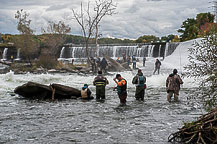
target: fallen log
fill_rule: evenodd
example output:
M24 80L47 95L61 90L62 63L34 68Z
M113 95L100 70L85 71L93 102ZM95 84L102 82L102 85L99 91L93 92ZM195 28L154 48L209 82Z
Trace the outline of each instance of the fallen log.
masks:
M209 144L213 144L217 143L217 107L210 112L200 117L198 120L191 123L185 123L183 127L179 129L179 131L172 134L168 137L168 142L177 143L175 142L182 143L187 143L192 144L196 143Z
M26 98L33 99L42 99L40 100L51 99L53 100L58 99L66 99L77 98L81 96L80 91L77 89L71 87L58 84L53 84L49 86L40 84L38 83L33 82L29 82L25 84L16 88L15 88L14 92L19 95Z

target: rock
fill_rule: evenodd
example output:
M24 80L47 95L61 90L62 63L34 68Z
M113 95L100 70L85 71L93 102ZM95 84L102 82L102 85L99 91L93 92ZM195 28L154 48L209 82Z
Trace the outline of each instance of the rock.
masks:
M122 65L111 58L109 56L105 55L104 56L111 64L112 69L111 67L111 69L115 71L119 71L118 72L126 70Z
M128 64L129 63L125 62L121 64L125 69L130 70L131 69Z
M49 86L40 84L38 83L33 82L29 82L25 84L16 88L15 88L14 92L17 94L26 98L33 99L39 99L43 100L48 99L52 99L52 95L54 91L54 99L67 99L76 98L81 96L81 94L79 90L71 87L58 84L53 84Z

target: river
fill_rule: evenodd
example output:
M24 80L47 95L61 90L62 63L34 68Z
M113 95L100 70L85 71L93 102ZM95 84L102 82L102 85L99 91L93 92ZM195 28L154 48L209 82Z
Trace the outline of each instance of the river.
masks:
M39 82L43 84L58 83L78 88L80 89L84 83L89 84L95 98L95 89L92 83L94 76L90 75L64 74L34 74L16 75L12 72L0 75L0 143L25 144L50 143L54 144L83 143L95 143L99 144L106 143L119 143L166 144L168 136L182 126L184 121L190 121L202 114L204 110L200 108L200 102L195 102L195 100L187 100L189 96L194 94L195 88L197 85L194 80L185 78L183 87L180 92L180 103L168 103L166 99L167 95L165 88L165 81L168 75L172 71L169 68L162 66L160 75L152 75L153 69L154 59L148 59L145 69L139 64L147 78L147 88L145 98L145 102L139 102L134 99L135 87L131 82L133 77L137 71L127 72L122 72L121 75L128 80L128 91L127 106L123 107L119 107L119 100L116 93L112 88L116 85L112 80L116 73L112 73L108 77L110 83L106 89L106 100L104 103L95 101L67 100L51 102L47 101L30 101L17 96L10 96L14 88L29 81Z

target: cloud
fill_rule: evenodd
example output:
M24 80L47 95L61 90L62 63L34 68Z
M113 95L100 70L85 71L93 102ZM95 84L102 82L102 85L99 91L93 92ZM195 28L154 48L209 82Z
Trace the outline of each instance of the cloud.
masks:
M208 0L140 0L116 0L117 4L117 14L112 16L107 16L101 21L100 26L100 32L103 36L107 36L123 38L130 38L135 39L142 35L154 35L161 36L171 34L177 34L177 30L185 19L195 17L198 13L211 11L208 6L212 5L206 1ZM32 22L31 26L38 35L41 31L41 27L46 27L48 21L54 21L56 22L61 20L68 24L72 27L72 33L77 35L81 34L80 28L76 21L72 20L72 13L71 8L79 9L81 1L85 2L86 4L86 0L76 0L71 1L65 0L30 0L9 0L5 1L1 0L0 11L0 33L19 33L16 29L16 20L14 19L14 15L17 10L23 9L30 13L30 18ZM91 0L91 6L93 6L95 0Z

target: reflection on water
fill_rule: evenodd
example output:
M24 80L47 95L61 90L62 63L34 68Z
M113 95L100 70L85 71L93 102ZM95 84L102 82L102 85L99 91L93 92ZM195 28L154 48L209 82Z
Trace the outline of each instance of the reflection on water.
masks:
M85 143L167 143L167 138L170 133L176 131L178 127L182 126L183 121L189 121L201 114L201 110L198 104L193 101L187 100L187 96L195 91L187 86L185 86L180 92L180 103L171 103L171 104L166 101L166 94L164 84L167 74L158 76L151 76L147 78L148 82L148 87L145 98L145 102L141 102L135 101L134 95L135 89L131 83L133 72L126 72L121 74L128 79L129 85L127 102L127 106L119 106L119 100L116 92L112 91L114 84L112 81L113 76L109 76L110 84L107 89L107 98L104 103L95 101L69 100L51 102L31 101L17 97L18 96L12 97L7 93L12 91L17 86L31 80L47 84L55 82L59 82L79 88L81 87L81 81L92 85L92 80L94 76L88 76L84 77L73 75L73 81L71 75L14 75L11 73L0 78L1 83L0 86L1 91L0 94L0 143L74 143L78 142ZM94 92L94 87L90 85L90 89ZM152 68L150 64L150 71L152 73Z

